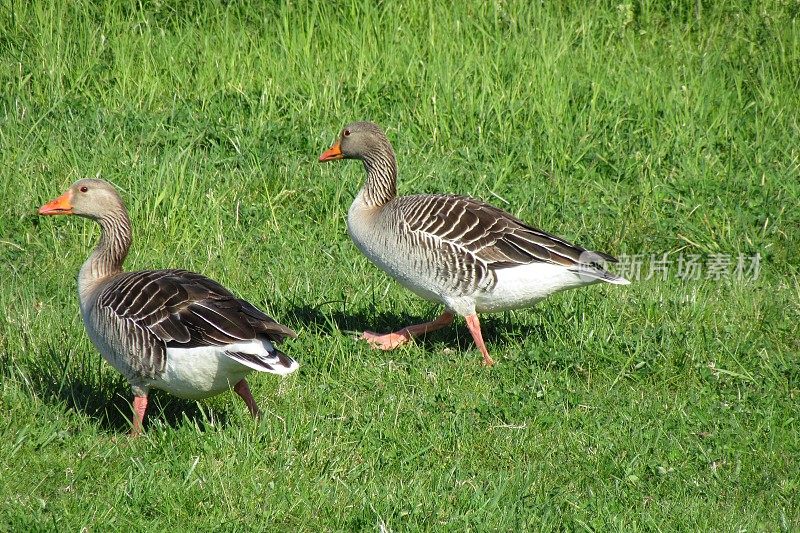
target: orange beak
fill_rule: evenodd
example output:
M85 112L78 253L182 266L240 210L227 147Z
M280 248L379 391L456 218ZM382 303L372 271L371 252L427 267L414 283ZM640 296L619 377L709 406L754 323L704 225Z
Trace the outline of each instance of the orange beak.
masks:
M38 213L41 215L65 215L72 214L71 196L71 192L67 191L56 199L52 200L39 208Z
M338 140L333 146L326 151L321 154L318 161L322 162L342 159L344 157L340 147L340 143Z

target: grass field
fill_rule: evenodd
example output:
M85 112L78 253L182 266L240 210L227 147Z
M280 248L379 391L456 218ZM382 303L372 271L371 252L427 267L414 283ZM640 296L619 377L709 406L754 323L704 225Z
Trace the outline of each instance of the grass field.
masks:
M0 530L435 530L648 530L797 531L800 527L800 148L800 4L795 0L758 2L621 2L437 1L102 2L0 3L0 280ZM386 330L433 317L441 310L405 291L362 257L346 235L345 216L364 176L357 162L320 165L315 161L345 123L364 118L383 124L398 153L401 192L457 192L488 200L533 224L591 248L642 260L642 275L630 287L598 286L557 295L533 309L482 317L485 339L498 365L484 369L463 321L393 353L376 352L354 338L361 329ZM127 269L185 267L217 279L301 334L285 346L302 368L285 380L260 374L249 381L266 416L256 424L233 393L197 404L154 392L144 437L129 440L130 390L89 344L78 313L75 275L99 235L95 224L79 218L37 218L35 209L82 176L106 177L123 190L135 229ZM710 276L713 262L760 257L758 276ZM692 256L703 268L697 280L678 275L679 259ZM653 259L667 254L668 270L646 279Z

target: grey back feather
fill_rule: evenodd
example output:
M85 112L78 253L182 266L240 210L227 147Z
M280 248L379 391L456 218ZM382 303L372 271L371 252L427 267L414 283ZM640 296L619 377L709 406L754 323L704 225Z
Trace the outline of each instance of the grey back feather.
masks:
M260 311L247 301L237 298L229 291L216 282L202 275L182 270L159 270L119 274L98 293L95 307L96 323L102 330L115 352L127 355L128 365L136 376L154 378L165 369L167 347L188 348L204 346L223 346L227 344L257 339L279 342L288 337L296 337L296 333Z
M486 203L467 197L451 195L413 195L395 198L386 208L390 214L385 220L394 227L393 232L399 238L398 247L402 254L418 257L421 262L419 266L432 274L443 283L450 283L452 288L466 294L478 289L491 289L496 282L496 270L539 262L553 264L579 270L585 267L603 270L600 265L582 262L589 252L584 248L531 226L507 213ZM608 254L596 253L596 257L612 262L617 260Z

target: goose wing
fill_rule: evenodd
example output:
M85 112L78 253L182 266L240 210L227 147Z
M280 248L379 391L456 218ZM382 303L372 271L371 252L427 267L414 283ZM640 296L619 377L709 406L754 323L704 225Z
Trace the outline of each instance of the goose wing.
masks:
M296 333L265 314L246 301L238 298L218 283L202 275L182 270L161 270L127 273L119 276L101 292L97 300L97 311L111 330L119 332L118 336L130 349L126 352L139 354L133 365L143 374L153 376L164 369L166 348L191 348L205 346L225 346L255 339L279 342L286 337L296 337Z
M468 256L484 264L490 269L501 269L538 262L560 265L569 268L578 268L582 265L595 266L592 261L585 263L588 251L584 248L531 226L508 213L486 203L468 197L447 195L414 195L400 198L398 205L408 231L415 233L423 240L454 248L464 256ZM615 258L605 253L593 252L597 259L616 262Z

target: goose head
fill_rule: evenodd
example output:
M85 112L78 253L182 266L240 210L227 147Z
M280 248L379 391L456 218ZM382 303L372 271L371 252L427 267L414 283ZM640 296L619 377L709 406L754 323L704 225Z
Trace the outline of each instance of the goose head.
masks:
M62 195L40 207L38 211L39 215L77 215L96 220L100 219L110 213L124 209L122 200L114 186L104 180L94 179L81 179L72 184Z
M342 159L357 159L364 160L381 153L391 152L391 148L384 132L378 125L370 122L353 122L343 128L337 141L318 158L320 162Z

